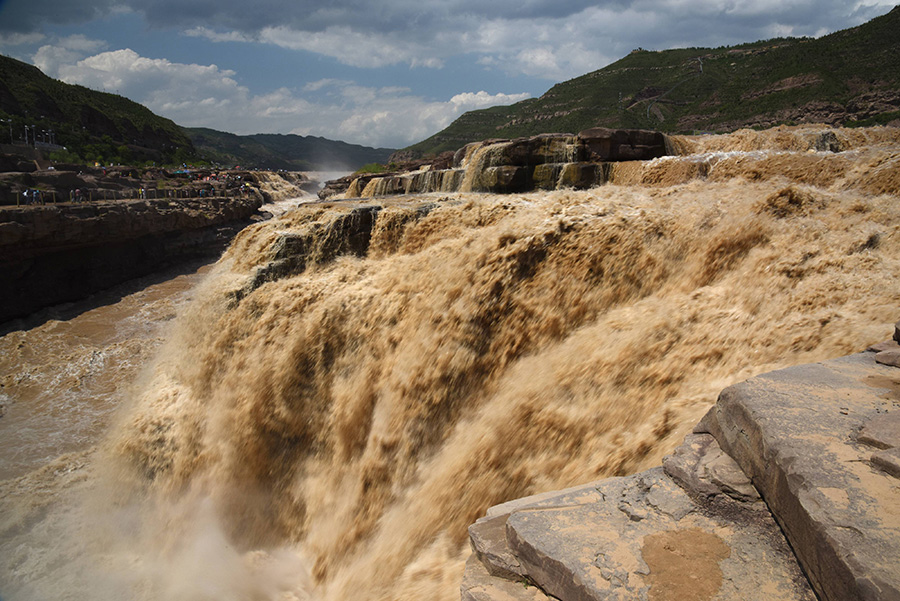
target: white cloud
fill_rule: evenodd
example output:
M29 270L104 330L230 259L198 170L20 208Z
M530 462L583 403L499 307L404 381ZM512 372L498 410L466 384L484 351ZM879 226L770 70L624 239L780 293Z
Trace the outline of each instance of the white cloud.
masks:
M46 74L52 77L60 78L60 68L75 62L89 54L105 47L105 42L90 39L82 35L74 35L56 41L54 44L41 46L33 57L33 63Z
M247 89L238 85L234 78L234 71L220 69L215 65L205 65L174 63L166 59L152 59L140 56L130 48L93 55L73 63L57 65L53 75L69 83L73 83L100 90L119 93L144 105L161 115L171 117L173 113L182 117L195 118L209 113L211 109L221 110L247 97L249 93Z
M0 48L12 47L35 44L39 43L47 37L42 33L37 32L27 33L10 32L12 33L0 33Z
M476 93L468 92L455 95L450 100L450 104L462 111L472 110L491 107L491 106L512 104L531 97L529 93L511 94L505 94L501 93L492 95L484 91L480 91Z
M515 102L529 97L529 94L489 94L483 91L457 94L447 101L429 101L405 91L387 88L376 89L353 87L346 92L345 97L353 99L336 128L340 139L359 140L368 145L403 147L426 138L444 128L466 111ZM388 143L379 143L381 139Z
M314 135L360 144L383 147L402 147L421 140L442 129L465 111L518 101L527 98L528 94L490 94L484 91L460 93L445 101L428 100L413 93L409 88L396 86L374 87L357 85L347 80L325 79L309 83L298 91L284 87L256 96L237 82L233 71L213 65L186 64L144 57L130 49L115 50L81 58L73 50L44 46L40 52L44 65L53 68L51 75L68 82L119 93L184 126L206 127L240 134L289 132L305 135ZM60 62L66 56L72 61Z
M353 82L346 80L342 80L331 78L326 78L315 81L306 83L303 88L304 91L318 91L325 88L334 87L339 87L345 85L351 85Z
M237 31L233 31L219 32L203 26L198 26L183 32L185 36L203 38L213 42L252 42L256 41L256 37Z
M263 28L259 36L260 41L293 50L304 50L332 57L347 65L364 68L375 68L404 63L414 67L439 68L443 66L443 59L432 51L415 42L402 36L357 31L345 26L338 25L329 27L321 31L310 32L295 30L286 26L276 26Z

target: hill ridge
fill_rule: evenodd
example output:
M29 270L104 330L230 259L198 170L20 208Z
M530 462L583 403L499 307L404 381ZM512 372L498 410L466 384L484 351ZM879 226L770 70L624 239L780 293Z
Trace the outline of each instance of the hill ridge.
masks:
M727 132L747 127L768 128L776 125L820 122L832 125L873 125L900 122L900 43L893 32L900 28L900 5L881 16L861 25L817 38L777 38L718 48L686 48L655 51L637 49L608 66L555 85L539 98L465 113L444 130L401 151L405 157L430 156L488 138L513 138L560 132L573 133L596 126L630 129L651 129L671 133L691 133L697 131Z
M385 163L396 149L367 147L317 136L301 136L296 134L262 133L240 135L207 128L185 128L184 130L204 159L222 163L239 164L243 167L292 170L352 170L369 163Z
M303 170L322 169L351 170L373 162L386 162L394 149L372 148L319 137L288 134L257 134L245 136L204 128L182 127L170 119L157 115L143 105L122 96L60 81L44 74L38 67L0 54L0 139L0 143L36 146L59 161L71 163L97 162L130 164L149 162L164 164L192 163L204 160L216 163L266 169Z

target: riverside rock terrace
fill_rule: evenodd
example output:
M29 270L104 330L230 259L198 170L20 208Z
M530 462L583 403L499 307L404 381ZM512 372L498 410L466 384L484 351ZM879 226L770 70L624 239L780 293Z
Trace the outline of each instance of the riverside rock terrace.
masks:
M351 176L327 183L319 195L323 200L335 197L351 198L431 192L482 192L507 193L564 188L583 189L609 181L609 163L624 161L647 160L674 153L666 136L658 132L639 130L618 130L595 128L577 134L547 134L513 140L489 140L468 144L454 153L444 153L432 161L418 161L409 165L405 172Z
M50 165L40 161L20 162L11 166L17 169L0 172L0 205L26 206L32 205L144 199L178 199L212 197L231 198L254 193L258 179L254 172L242 170L170 170L155 168L117 167L92 167L69 165Z

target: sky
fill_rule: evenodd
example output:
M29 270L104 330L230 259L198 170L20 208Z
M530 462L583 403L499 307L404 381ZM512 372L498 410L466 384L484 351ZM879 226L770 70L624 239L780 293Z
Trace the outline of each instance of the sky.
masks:
M98 90L121 94L186 127L206 127L238 134L273 133L311 135L374 147L401 148L433 135L466 111L538 97L557 83L604 67L639 47L650 50L686 47L715 47L785 36L819 36L866 22L889 11L899 0L384 0L377 2L349 0L0 0L0 53L33 64L52 77Z

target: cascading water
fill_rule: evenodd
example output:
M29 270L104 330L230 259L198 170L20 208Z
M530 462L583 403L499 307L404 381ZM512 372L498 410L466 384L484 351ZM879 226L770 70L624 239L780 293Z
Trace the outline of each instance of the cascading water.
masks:
M0 483L0 593L5 601L32 598L113 599L455 599L468 550L465 528L491 505L519 496L651 467L676 446L727 385L768 369L846 354L888 337L900 304L900 209L884 166L897 158L897 145L871 143L856 156L861 184L848 187L808 168L806 153L796 154L792 180L774 173L757 176L721 158L703 180L601 188L504 196L454 194L381 203L367 212L352 204L304 207L242 231L178 318L169 339L101 449L66 457L21 479ZM357 240L351 253L331 241L334 236Z

